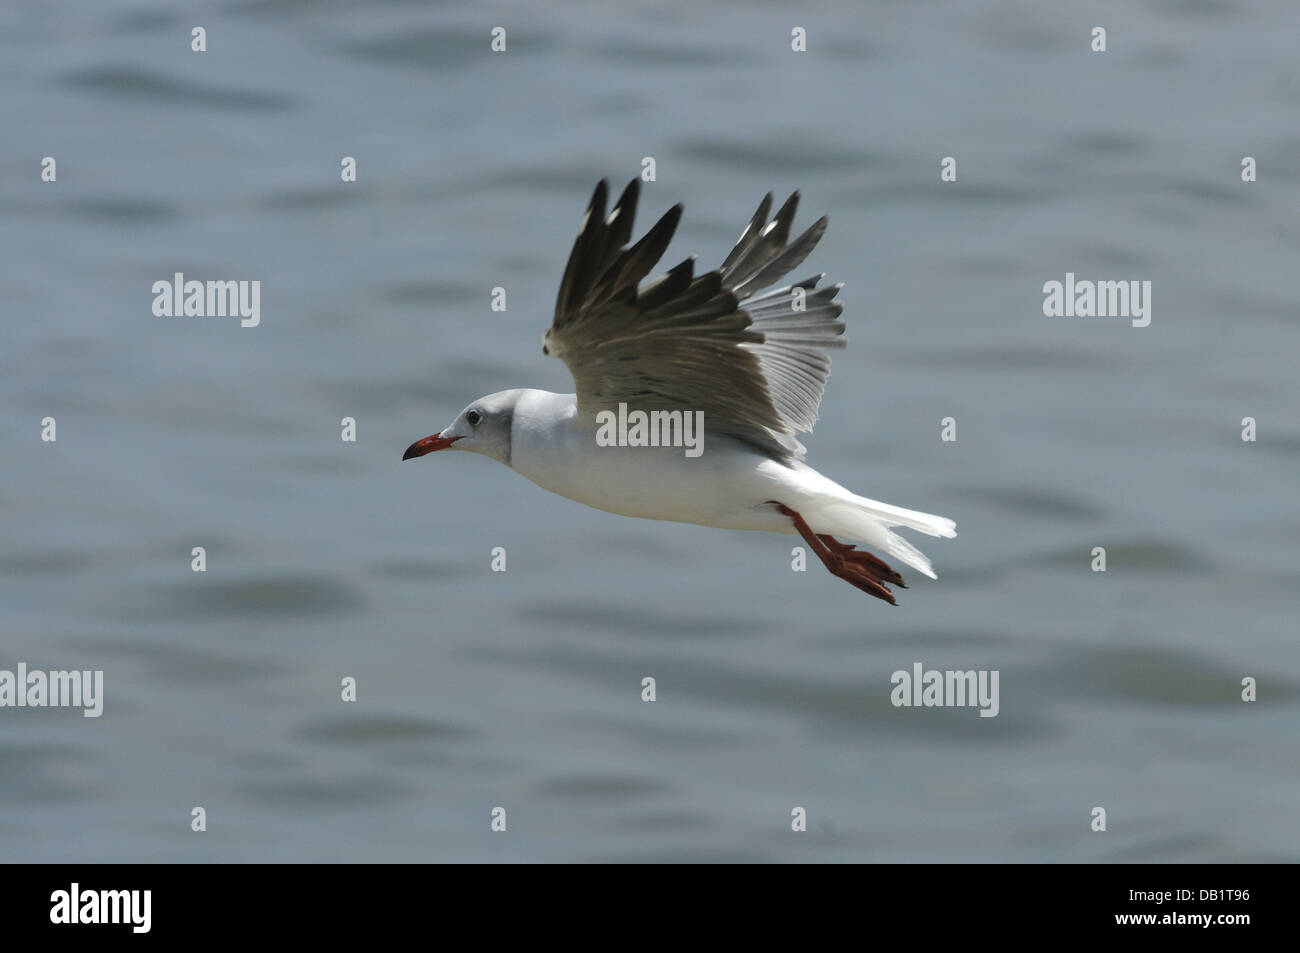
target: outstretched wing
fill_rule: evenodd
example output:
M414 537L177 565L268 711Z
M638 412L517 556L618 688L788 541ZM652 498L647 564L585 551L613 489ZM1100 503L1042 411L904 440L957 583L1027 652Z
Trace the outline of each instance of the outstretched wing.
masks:
M795 433L812 431L831 363L824 349L843 346L839 285L816 288L823 275L755 295L797 267L819 242L828 222L824 216L791 243L789 236L799 196L794 192L770 222L771 193L766 196L721 267L696 277L692 258L641 286L641 282L664 254L681 216L682 205L673 206L637 243L630 245L640 182L633 178L607 217L607 182L598 182L568 261L560 287L553 324L544 339L545 351L564 360L574 378L580 418L592 420L600 410L616 410L621 401L631 409L703 411L705 430L744 439L781 460L804 455Z

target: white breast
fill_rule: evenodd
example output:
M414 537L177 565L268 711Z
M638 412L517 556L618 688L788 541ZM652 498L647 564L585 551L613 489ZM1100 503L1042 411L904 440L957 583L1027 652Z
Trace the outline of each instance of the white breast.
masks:
M689 458L682 447L599 446L594 428L584 426L577 418L575 396L533 391L516 405L512 440L511 467L549 491L592 507L622 515L737 529L785 530L789 523L764 504L770 499L789 497L790 481L798 481L795 472L747 445L725 437L711 437L705 427L702 454Z

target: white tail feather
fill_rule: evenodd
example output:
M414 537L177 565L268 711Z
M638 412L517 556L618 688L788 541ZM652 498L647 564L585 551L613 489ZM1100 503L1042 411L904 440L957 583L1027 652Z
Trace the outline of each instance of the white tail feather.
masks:
M901 525L932 536L951 538L956 537L956 525L954 521L945 517L899 507L853 494L853 502L870 514L879 518L889 526Z
M955 521L944 517L902 508L850 494L847 499L822 502L818 507L815 531L862 541L878 548L931 578L937 578L927 557L907 540L890 530L894 526L904 526L934 536L951 538L956 536Z

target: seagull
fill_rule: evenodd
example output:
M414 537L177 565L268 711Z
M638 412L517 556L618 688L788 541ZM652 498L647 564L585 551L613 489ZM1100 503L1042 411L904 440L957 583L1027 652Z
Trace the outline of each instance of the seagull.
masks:
M829 372L827 349L844 346L840 284L817 287L824 275L765 291L802 263L826 232L825 215L793 241L788 240L800 195L793 193L769 222L773 196L768 192L720 268L696 276L693 256L646 283L642 282L664 255L684 208L677 203L635 244L631 243L641 180L633 178L607 216L608 182L596 186L562 276L552 325L543 338L543 353L562 359L572 375L576 393L562 394L527 388L500 391L472 401L447 427L410 445L402 460L452 448L493 458L550 492L613 514L730 529L798 533L831 573L876 598L898 605L889 585L906 588L903 577L882 559L835 538L841 536L870 546L935 579L929 559L893 529L902 526L935 537L955 537L955 521L858 496L809 466L797 434L812 432Z

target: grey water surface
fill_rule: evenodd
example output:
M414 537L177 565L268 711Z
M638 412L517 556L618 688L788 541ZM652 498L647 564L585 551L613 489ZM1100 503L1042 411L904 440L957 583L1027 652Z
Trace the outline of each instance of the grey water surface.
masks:
M103 716L51 708L0 708L0 859L8 861L1294 861L1300 858L1300 634L1297 630L1300 440L1296 282L1300 80L1295 8L1287 2L546 3L51 2L0 7L0 292L3 303L0 666L104 671ZM482 394L518 385L570 390L564 365L540 354L562 268L595 180L634 177L646 156L657 166L642 195L641 227L678 200L687 211L664 266L696 253L702 268L718 264L765 191L802 190L801 225L829 212L829 233L802 271L842 282L850 347L837 354L809 462L861 494L956 519L956 540L911 537L936 563L938 583L911 573L894 609L811 567L791 571L793 538L622 519L557 498L483 457L446 453L402 464L401 452ZM891 705L891 674L914 665L1000 672L1000 713ZM1152 281L1151 322L1043 316L1044 282L1082 278ZM153 282L185 277L261 281L261 321L153 315ZM940 182L942 157L957 159L957 182ZM357 159L358 181L341 182L342 157ZM1241 181L1242 157L1256 158L1258 182ZM1107 52L1089 49L1094 26L1107 28ZM57 159L57 181L40 181L44 156ZM191 572L193 547L206 548L207 572ZM191 51L193 27L206 29L207 52Z

